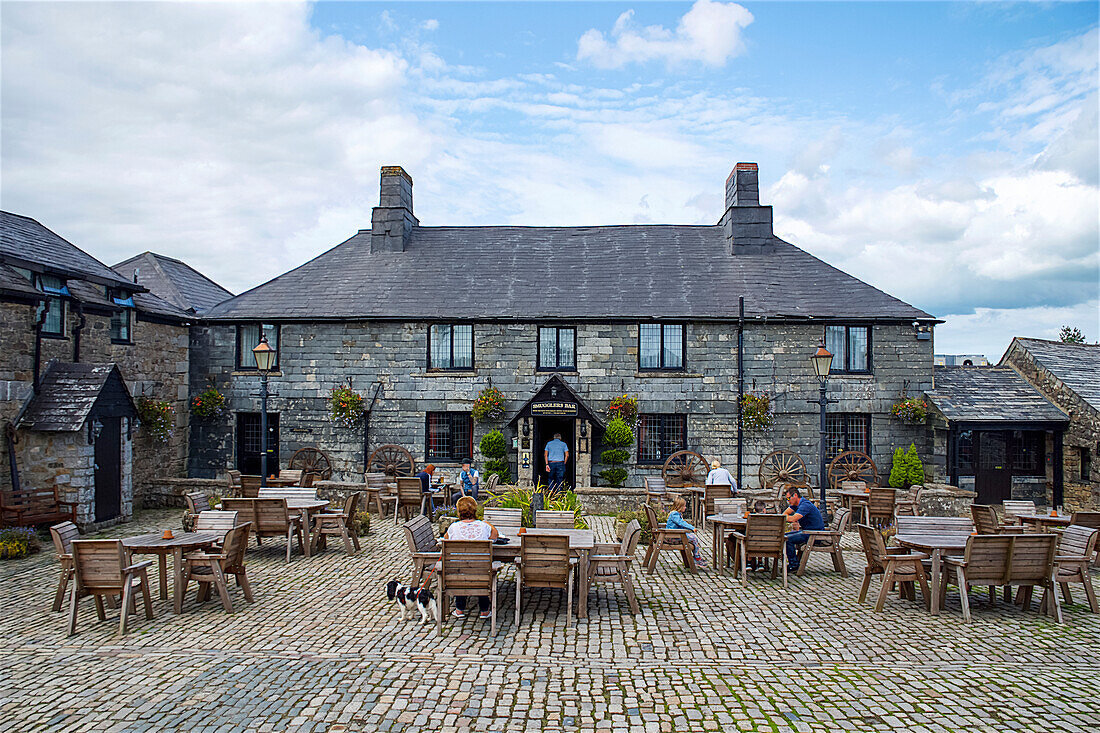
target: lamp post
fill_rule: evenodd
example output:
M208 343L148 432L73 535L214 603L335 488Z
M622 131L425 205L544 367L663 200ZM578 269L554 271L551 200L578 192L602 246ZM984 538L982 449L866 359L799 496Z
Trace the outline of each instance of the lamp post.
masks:
M260 342L253 350L255 361L260 374L261 382L261 480L260 487L266 487L268 469L267 465L268 449L267 443L268 437L267 414L268 384L268 376L274 365L277 351L269 345L265 334L261 334Z
M824 514L826 507L826 488L827 484L826 469L826 409L828 404L837 402L827 398L827 381L833 356L822 344L810 358L815 374L819 378L820 392L817 400L807 400L812 403L816 402L820 409L820 439L819 458L820 508Z

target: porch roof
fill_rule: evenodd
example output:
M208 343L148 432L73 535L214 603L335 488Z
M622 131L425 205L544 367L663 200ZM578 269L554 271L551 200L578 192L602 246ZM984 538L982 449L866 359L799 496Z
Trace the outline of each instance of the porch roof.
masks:
M1032 424L1036 428L1063 427L1069 424L1067 415L1048 400L1037 390L1012 369L997 367L936 367L934 371L934 388L925 393L932 405L951 423L1005 424Z
M57 363L51 365L43 379L38 393L33 397L17 423L16 428L39 431L79 431L92 413L108 417L133 416L137 413L133 401L116 364Z

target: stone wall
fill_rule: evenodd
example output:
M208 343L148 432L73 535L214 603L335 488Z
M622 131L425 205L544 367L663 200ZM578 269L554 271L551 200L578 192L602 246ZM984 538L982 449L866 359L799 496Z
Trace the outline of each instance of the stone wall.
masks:
M280 457L283 467L297 448L314 444L329 453L335 464L335 479L357 479L363 468L363 434L335 428L327 413L327 396L332 387L347 383L369 399L377 383L381 390L370 421L370 449L387 442L406 446L420 465L424 460L426 411L468 411L477 393L491 383L505 394L509 416L543 384L549 375L535 370L536 324L475 324L474 369L460 372L426 371L427 323L346 322L281 325L279 371L271 376L270 411L280 413ZM688 324L686 371L648 374L637 369L637 324L582 324L577 327L577 371L562 374L594 411L603 412L612 397L625 393L638 396L641 412L688 414L688 447L735 469L737 393L736 324ZM759 462L778 447L799 452L815 476L819 441L817 406L806 403L818 394L808 357L822 338L822 326L748 322L745 334L745 391L770 393L777 413L776 427L766 436L745 436L742 483L755 487ZM873 330L873 375L839 375L830 378L830 412L871 413L872 457L886 474L894 447L915 443L923 457L931 452L931 431L902 424L889 416L888 408L906 392L912 396L932 387L932 342L917 340L910 325L876 325ZM193 392L212 382L227 395L231 412L259 412L258 375L235 369L235 327L217 324L195 327L192 336L191 387ZM233 432L236 424L230 414L219 424L192 427L191 476L214 477L235 464ZM642 476L659 474L660 467L630 465L629 487L641 487ZM475 424L474 444L490 429L508 429L500 423ZM595 443L591 451L596 460L602 447Z
M15 419L23 405L32 393L35 306L30 304L3 302L0 306L0 429ZM0 472L0 490L10 490L11 484L10 475L6 465ZM7 437L0 431L0 445L7 453Z
M1070 424L1063 437L1063 472L1064 482L1063 503L1067 510L1100 510L1100 450L1100 413L1031 356L1025 349L1015 347L1006 355L1005 363L1019 373L1045 396L1069 415ZM1091 453L1091 469L1087 477L1082 476L1081 462L1082 448Z

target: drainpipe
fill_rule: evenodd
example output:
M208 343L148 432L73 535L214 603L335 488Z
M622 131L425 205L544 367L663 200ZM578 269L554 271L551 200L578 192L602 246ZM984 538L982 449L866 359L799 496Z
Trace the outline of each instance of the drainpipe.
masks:
M73 342L73 363L80 363L81 334L86 325L86 317L83 310L83 304L77 300L74 310L78 318L78 323L72 328Z
M744 296L739 296L739 303L737 353L738 387L737 414L737 454L736 477L738 490L742 490L742 472L743 450L742 446L743 428L743 413L742 402L744 394L744 306Z
M364 416L363 456L363 469L364 473L368 471L369 453L369 431L370 417L381 388L383 383L379 382L375 385L374 394Z
M33 371L32 385L35 396L40 392L41 382L40 370L42 329L50 308L50 300L44 300L44 306L33 328L35 336Z

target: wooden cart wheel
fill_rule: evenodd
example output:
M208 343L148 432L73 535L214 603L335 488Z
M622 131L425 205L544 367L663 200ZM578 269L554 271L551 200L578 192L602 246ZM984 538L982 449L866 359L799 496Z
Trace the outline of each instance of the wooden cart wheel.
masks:
M878 480L877 467L869 455L859 451L844 451L837 456L828 465L827 474L830 488L835 490L841 481L864 481L869 486L877 485Z
M332 463L328 455L322 450L307 446L296 451L291 458L288 468L292 470L300 470L305 474L313 474L316 479L325 480L330 479L333 473Z
M411 453L402 446L394 444L386 444L374 450L369 457L367 471L380 472L391 478L413 476L415 472L415 464Z
M795 452L784 450L776 450L766 456L760 464L758 475L761 487L769 490L778 484L802 486L808 485L809 476L804 462Z
M707 462L702 455L692 451L682 450L674 453L667 459L662 468L662 475L667 487L678 488L704 485L709 469Z

